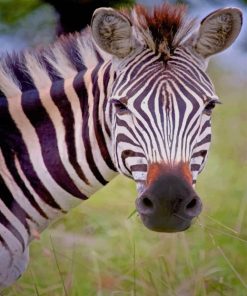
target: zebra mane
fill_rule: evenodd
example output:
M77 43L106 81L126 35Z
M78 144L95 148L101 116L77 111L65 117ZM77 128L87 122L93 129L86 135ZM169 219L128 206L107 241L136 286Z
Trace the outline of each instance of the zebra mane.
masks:
M68 79L75 76L79 72L92 68L106 60L110 59L110 57L98 48L93 42L90 28L86 28L80 33L76 33L62 36L56 41L50 45L29 50L25 50L18 53L11 53L3 54L0 58L0 97L3 96L13 97L21 94L21 92L31 90L37 87L41 88L46 86L48 80L54 81L62 79Z
M189 35L195 27L196 19L188 19L186 13L187 9L187 5L178 4L174 4L164 3L160 5L151 8L141 5L137 5L131 10L123 10L122 12L129 18L136 29L138 35L141 35L141 39L149 48L155 52L163 54L166 60L171 56L173 52Z

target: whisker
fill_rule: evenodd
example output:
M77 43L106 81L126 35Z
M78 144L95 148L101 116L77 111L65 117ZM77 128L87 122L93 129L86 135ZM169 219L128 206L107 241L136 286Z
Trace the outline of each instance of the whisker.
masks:
M179 214L174 213L173 215L185 221L191 221L191 219L189 219L179 215Z

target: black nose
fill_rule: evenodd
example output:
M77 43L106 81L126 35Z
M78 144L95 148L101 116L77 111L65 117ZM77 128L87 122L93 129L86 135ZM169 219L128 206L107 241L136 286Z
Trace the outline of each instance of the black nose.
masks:
M190 184L180 177L173 175L164 175L166 176L161 176L150 186L143 193L136 201L136 206L145 226L154 231L171 232L181 231L186 229L190 226L192 219L196 217L200 214L202 207L200 199L195 192Z

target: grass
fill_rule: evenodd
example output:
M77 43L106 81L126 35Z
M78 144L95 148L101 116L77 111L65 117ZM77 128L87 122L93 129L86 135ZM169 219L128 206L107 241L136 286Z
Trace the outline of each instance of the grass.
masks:
M233 81L233 76L229 73L222 74L217 69L210 69L218 93L224 105L218 107L213 116L213 142L208 162L204 171L198 181L197 190L204 201L204 210L200 217L187 232L175 234L161 234L149 231L141 223L136 214L128 217L134 210L135 184L123 177L118 177L93 197L55 223L41 235L41 240L32 242L30 264L25 274L14 286L4 291L3 296L63 296L165 296L178 296L235 295L241 296L247 295L247 270L246 266L247 246L247 191L246 187L247 165L247 132L246 125L247 105L244 93L244 86Z

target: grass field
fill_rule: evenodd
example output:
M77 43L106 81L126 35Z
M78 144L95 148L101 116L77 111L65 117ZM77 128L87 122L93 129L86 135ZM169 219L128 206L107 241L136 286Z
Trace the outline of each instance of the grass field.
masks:
M247 153L247 106L246 85L232 81L233 75L225 73L224 75L218 70L211 70L211 75L223 104L216 109L213 116L213 142L208 162L204 171L198 181L197 190L204 201L204 210L200 217L187 232L176 234L159 234L147 230L136 215L128 219L129 214L133 211L136 192L134 182L119 176L89 200L58 221L43 233L40 240L32 242L30 264L25 274L14 286L3 292L3 296L29 296L33 295L52 296L156 296L230 295L241 296L247 295Z

